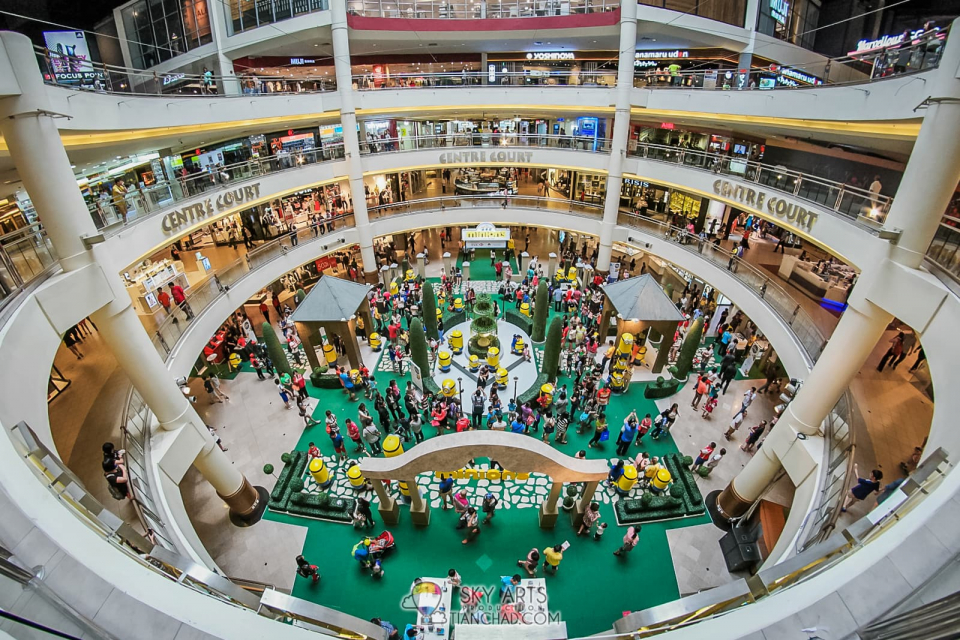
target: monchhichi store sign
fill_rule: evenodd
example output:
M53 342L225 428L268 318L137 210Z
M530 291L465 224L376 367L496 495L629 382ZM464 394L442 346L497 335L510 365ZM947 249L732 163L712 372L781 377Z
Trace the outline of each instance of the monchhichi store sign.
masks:
M480 163L492 162L517 163L531 163L533 159L533 151L480 150L478 151L455 151L440 153L439 160L439 164Z
M713 185L714 192L719 196L736 201L754 209L766 212L781 219L794 226L810 232L818 217L819 213L805 209L799 205L777 196L772 195L766 192L735 184L725 180L716 180Z
M221 193L214 199L208 198L196 204L186 206L179 210L171 212L163 216L161 224L164 233L171 233L215 214L227 211L236 205L254 201L259 198L260 188L260 182L240 188L228 190Z

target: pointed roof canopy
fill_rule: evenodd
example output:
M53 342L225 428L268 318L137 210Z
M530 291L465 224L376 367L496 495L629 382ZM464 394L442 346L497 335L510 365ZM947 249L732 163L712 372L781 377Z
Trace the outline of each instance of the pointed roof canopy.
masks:
M354 316L366 298L371 285L357 283L332 276L324 275L311 290L290 317L297 322L339 322L347 320Z
M685 318L660 286L649 273L637 277L629 278L610 284L603 285L602 288L612 306L623 319L629 321L660 322L672 321L681 322Z

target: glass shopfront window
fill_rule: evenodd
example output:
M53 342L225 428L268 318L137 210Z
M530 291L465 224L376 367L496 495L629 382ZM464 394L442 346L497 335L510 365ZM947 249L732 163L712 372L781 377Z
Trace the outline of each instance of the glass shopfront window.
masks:
M228 0L223 3L229 13L228 23L231 35L254 29L263 25L278 22L310 13L329 9L329 0Z
M139 0L121 8L121 14L131 57L131 64L138 69L146 69L212 41L211 25L206 0Z
M819 0L760 0L760 9L758 17L757 31L792 43L812 50L816 34L814 31L818 26L821 7Z
M696 0L639 0L639 4L667 9L685 14L698 16L738 26L743 26L746 8L746 0L715 0L711 2L703 2Z

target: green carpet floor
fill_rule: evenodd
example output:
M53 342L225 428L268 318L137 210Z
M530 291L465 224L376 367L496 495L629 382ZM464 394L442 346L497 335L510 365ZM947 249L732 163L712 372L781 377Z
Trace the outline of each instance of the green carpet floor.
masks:
M496 252L498 260L503 262L504 250L495 250L479 249L475 251L475 258L470 264L470 280L483 281L494 281L498 279L496 275L495 267L491 265L490 259L492 250ZM518 267L516 258L511 258L511 264L514 274L518 274ZM463 258L460 254L456 264L457 268L462 268Z
M398 625L414 621L415 614L400 607L414 577L441 577L451 568L458 569L466 584L497 586L501 575L511 575L518 569L515 562L535 546L541 549L568 540L573 544L566 553L558 575L546 577L550 606L567 624L571 638L607 630L623 611L644 609L679 597L665 532L669 529L708 522L707 517L644 525L640 543L630 558L622 559L612 556L625 530L617 527L612 505L601 506L602 520L610 525L602 541L577 537L567 518L562 515L554 531L539 529L536 508L502 510L471 545L461 545L462 532L455 529L457 519L453 511L434 510L430 527L421 530L412 526L406 507L402 507L400 524L389 527L397 542L397 550L384 561L385 577L374 581L351 556L351 548L363 535L352 527L268 512L267 518L309 527L303 554L319 567L324 578L317 587L298 577L293 594L366 619L377 615ZM613 396L607 414L614 435L628 412L635 408L640 416L657 411L653 402L642 397L643 384L634 384L627 396ZM319 420L328 408L342 418L356 416L356 403L349 403L341 392L311 390L310 394L322 400L314 415ZM571 428L568 444L557 448L571 455L584 448L591 459L615 457L613 441L589 450L586 445L592 434L579 435ZM305 430L296 448L306 450L308 441L315 441L326 456L333 453L330 441L320 425ZM631 456L644 449L655 456L678 450L670 437L655 442L647 438L643 449L632 447ZM381 389L394 377L403 389L406 380L382 372L377 375ZM374 535L384 529L379 517ZM426 426L427 437L435 436L433 428ZM572 387L572 381L562 377L560 382ZM642 571L643 581L632 579ZM345 474L345 465L334 471Z
M400 627L415 620L415 613L400 606L415 577L443 577L451 567L461 574L465 584L496 588L502 576L520 571L515 562L535 546L539 549L570 540L559 574L546 576L550 610L565 620L571 638L607 631L624 612L645 609L680 597L665 532L670 529L707 523L707 516L643 525L639 545L627 559L611 555L620 544L625 528L618 528L611 504L601 505L601 521L610 524L602 541L578 537L563 512L555 530L540 530L536 508L499 509L493 523L483 527L482 533L469 545L460 544L464 533L456 528L455 512L433 509L430 527L417 529L411 524L407 507L402 505L400 522L390 527L396 541L396 550L384 560L385 577L374 581L352 557L351 549L365 535L350 526L268 512L266 518L309 528L302 553L319 567L323 578L318 586L298 577L292 594L365 619L378 616ZM634 383L627 395L613 395L607 412L612 440L629 412L657 414L655 403L642 397L645 383ZM328 408L343 421L348 417L356 420L356 407L340 391L318 390L308 385L309 393L321 401L313 416L320 421ZM569 445L552 445L571 456L583 448L589 458L611 458L616 456L613 440L590 450L586 445L593 433L577 434L573 425L568 432ZM313 440L327 457L334 454L333 447L321 424L305 430L296 448L305 451ZM644 450L654 456L679 451L671 436L654 441L646 437L642 447L631 446L631 457ZM475 280L495 279L486 251L479 251L470 276ZM410 376L377 371L378 386L382 390L395 378L402 390ZM379 534L385 527L374 510L378 523L370 534ZM332 467L335 474L345 474L348 463ZM436 437L433 427L424 426L426 438ZM290 549L290 571L294 571L293 557L301 550ZM562 375L559 382L572 389L573 381ZM684 443L685 453L694 455L696 446ZM348 439L347 450L352 453L354 447Z

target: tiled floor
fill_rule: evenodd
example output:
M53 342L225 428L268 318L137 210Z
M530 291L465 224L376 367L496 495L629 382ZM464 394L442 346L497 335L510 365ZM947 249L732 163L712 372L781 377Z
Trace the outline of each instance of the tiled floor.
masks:
M217 431L228 450L227 455L252 484L272 489L276 479L263 473L264 464L273 464L277 474L282 467L280 455L293 449L304 427L295 407L286 410L271 379L260 381L255 374L240 374L234 380L222 382L222 390L232 399L228 402L211 404L199 381L194 379L192 387L198 398L197 409L203 419ZM264 520L253 527L237 528L229 522L227 509L213 489L195 469L191 469L180 484L182 496L195 529L207 550L227 575L271 584L288 592L292 587L294 575L291 571L291 564L298 550L302 548L306 533L305 528Z

